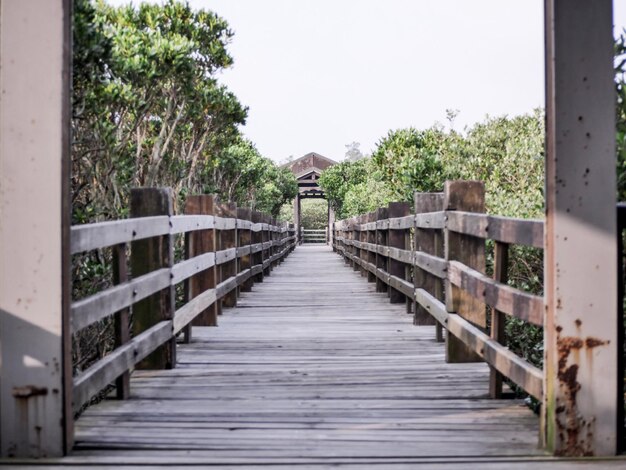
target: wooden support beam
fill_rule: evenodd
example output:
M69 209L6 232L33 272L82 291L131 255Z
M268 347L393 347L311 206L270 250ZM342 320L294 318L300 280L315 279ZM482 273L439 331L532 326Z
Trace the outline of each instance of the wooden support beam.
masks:
M458 261L475 270L484 273L486 268L484 240L445 229L444 233L445 243L445 261ZM485 191L483 183L478 181L446 181L444 189L444 210L451 211L458 210L462 211L483 213L485 209L484 200ZM486 308L484 304L446 279L445 286L445 292L446 308L449 313L457 313L477 327L486 328ZM453 335L446 334L446 362L475 362L482 361L480 357L460 340Z
M372 244L376 244L376 233L375 224L377 217L376 211L368 213L366 223L370 224L374 223L374 226L368 225L367 236L366 243ZM376 254L373 250L368 250L367 255L366 261L371 264L376 266ZM367 274L368 282L372 282L372 283L376 281L376 275L368 269L368 276Z
M494 253L494 260L493 279L499 283L506 284L508 280L509 245L505 243L495 242ZM502 345L506 347L505 336L505 314L492 307L490 310L491 314L490 337ZM502 390L503 378L502 374L493 367L490 368L490 381L489 388L491 398L502 398Z
M618 450L617 428L624 425L617 418L621 399L618 395L618 354L622 354L617 334L618 324L616 261L617 257L616 222L615 92L613 78L612 0L545 0L546 63L546 115L547 119L545 259L545 292L546 308L544 344L545 356L544 369L543 444L558 456L614 455Z
M252 233L250 229L238 229L237 235L238 239L237 246L242 247L249 246L252 242ZM251 262L252 256L248 254L240 257L238 265L238 273L250 268L252 266ZM241 220L251 221L251 210L244 208L237 208L237 218ZM240 287L240 292L248 292L252 291L253 281L250 277Z
M406 246L406 229L394 230L388 230L388 247L397 248L404 250L411 247ZM405 202L393 202L388 205L388 218L403 217L409 215L411 211L410 204ZM392 258L388 259L388 273L393 276L406 280L406 264ZM401 291L392 287L389 289L390 303L405 303L407 298Z
M231 230L223 230L221 233L221 250L236 248L237 242L237 230L235 225L235 228ZM221 265L220 268L222 273L221 278L221 283L237 275L237 260L235 256L233 259ZM220 205L222 218L236 219L237 215L237 208L235 203L224 203ZM222 298L222 306L230 308L237 306L237 289L233 289Z
M263 262L263 256L262 249L252 254L252 266L262 266ZM263 236L262 231L252 231L252 240L253 244L262 244L263 240ZM252 211L251 218L253 224L261 223L262 219L261 217L261 213L257 211ZM258 274L252 276L253 282L259 283L263 282L264 276L262 267Z
M131 242L131 273L134 278L162 268L173 268L173 238L170 234ZM175 296L174 285L170 284L164 289L134 304L133 309L133 336L137 336L162 321L173 319L175 310ZM173 216L173 200L170 188L137 188L131 190L131 202L130 213L131 217ZM157 349L137 365L137 369L165 369L174 368L176 364L176 340L174 336L172 339Z
M388 242L388 230L376 227L376 244L387 247ZM388 271L387 260L388 258L377 252L376 255L376 267L385 271ZM376 212L376 221L384 220L388 218L388 208L378 208ZM388 292L388 286L384 282L384 281L377 277L376 282L376 292Z
M271 223L271 218L266 214L261 214L261 219L264 225L262 232L263 236L263 242L265 247L262 252L263 252L263 263L265 267L263 271L265 276L270 276L271 272L271 264L269 261L272 255L272 251L270 245L272 241L272 233L269 227Z
M69 227L71 218L69 182L70 158L71 4L69 0L0 1L0 82L2 90L0 107L0 456L38 458L59 456L71 449L73 438L71 345L69 311L71 290L70 283Z
M200 230L189 233L187 239L189 243L188 258L192 258L198 256L208 253L217 251L216 238L216 232L215 228L204 230ZM207 290L216 288L217 282L217 266L214 265L196 274L189 279L187 284L188 296L189 301L202 294ZM186 215L205 215L216 216L215 196L211 195L192 195L187 197L184 210ZM217 307L216 303L213 303L192 320L191 326L217 326L218 322Z
M434 256L443 257L443 237L441 231L437 229L430 229L420 228L416 226L414 230L414 242L415 250L421 252ZM443 301L443 285L442 280L416 265L414 268L414 284L416 289L423 289L429 293L438 300ZM443 211L444 197L443 193L414 193L414 208L415 214L422 214ZM438 341L443 341L442 327L428 311L416 302L414 306L414 325L436 325L436 336Z
M129 279L127 266L126 245L127 244L123 243L113 246L113 281L116 285L126 283ZM115 340L115 348L125 345L130 339L130 309L126 307L116 313L114 318ZM116 394L118 399L128 399L130 395L130 374L127 370L121 376L116 379Z
M296 240L298 244L302 243L301 234L301 198L299 194L294 198L294 222L296 233Z

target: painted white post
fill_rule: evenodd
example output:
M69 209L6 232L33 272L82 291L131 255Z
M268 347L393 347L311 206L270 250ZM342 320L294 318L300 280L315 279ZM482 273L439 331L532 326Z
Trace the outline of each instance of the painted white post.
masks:
M0 341L0 455L4 457L41 457L62 455L71 443L71 407L66 397L70 396L71 370L67 363L69 282L69 212L70 52L70 0L65 0L0 1Z
M545 326L545 376L542 432L544 445L557 455L611 455L616 453L617 409L617 328L616 169L615 144L615 96L613 78L612 0L545 0L547 146L546 169L545 284L546 307Z

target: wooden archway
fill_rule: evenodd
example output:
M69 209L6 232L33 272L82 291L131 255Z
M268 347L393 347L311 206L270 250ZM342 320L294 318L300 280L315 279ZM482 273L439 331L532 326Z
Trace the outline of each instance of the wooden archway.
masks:
M311 152L283 166L285 166L293 172L298 182L299 191L294 201L294 222L299 243L300 242L301 232L301 199L316 198L325 199L325 195L323 191L319 186L318 180L323 170L338 163L333 160L314 152ZM328 225L334 221L334 214L329 203L328 208Z

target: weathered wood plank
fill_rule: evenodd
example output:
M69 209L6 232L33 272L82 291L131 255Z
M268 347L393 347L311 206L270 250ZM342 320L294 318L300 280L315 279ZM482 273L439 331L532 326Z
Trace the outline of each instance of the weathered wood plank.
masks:
M200 230L206 230L214 228L215 225L213 216L209 215L179 215L170 217L171 228L170 233L174 234L190 232Z
M176 284L202 271L212 267L215 265L215 253L205 253L202 255L196 256L190 259L182 261L174 265L172 269L172 283Z
M451 283L468 293L475 298L499 311L539 326L543 325L543 298L538 296L521 291L505 284L500 283L479 272L472 269L457 261L450 261L448 267L448 278Z
M434 318L443 326L447 326L448 316L448 312L446 311L445 304L432 295L424 289L417 288L414 295L416 301Z
M466 320L456 314L448 314L448 331L461 340L502 374L508 377L534 397L541 399L543 391L543 374L541 370L535 367L492 339L486 334Z
M143 217L81 225L76 225L71 227L71 237L70 250L72 254L88 251L142 239L164 235L170 233L169 216L152 216L150 217Z
M445 259L419 251L413 252L415 266L441 279L446 279L448 267Z
M177 334L201 313L205 310L217 300L216 289L208 289L191 299L175 312L173 323L173 328L174 334Z
M73 385L73 401L74 411L79 410L84 403L123 373L131 368L169 340L172 336L172 321L168 320L157 323L108 355L74 378Z
M169 286L170 282L170 269L162 268L105 290L86 298L73 302L71 308L71 331L74 333L96 322L153 294Z
M237 226L237 221L235 218L225 217L220 216L215 218L215 227L217 230L221 230L225 231L230 230L235 230Z
M348 462L352 467L376 463L386 467L385 460L427 455L443 459L462 458L464 463L500 456L518 459L541 454L536 447L538 419L517 400L487 400L489 370L486 364L445 364L443 345L432 340L434 326L413 326L402 305L389 304L386 294L374 292L375 286L366 282L327 247L302 245L250 293L242 293L236 308L224 311L219 328L195 328L192 344L179 345L179 363L175 370L137 371L132 376L132 398L124 402L105 401L87 410L78 422L76 459L83 458L97 464L108 458L112 461L180 465L182 461L221 466L277 463L294 469L303 463L314 463L323 469L330 462ZM396 280L374 264L349 254L363 266L392 282ZM441 318L448 317L442 302L430 298ZM231 288L248 274L242 273L226 281ZM250 275L260 271L260 264L250 268Z
M447 212L441 211L433 212L421 213L415 214L415 227L423 229L444 229L446 222Z
M490 239L504 243L530 246L539 248L543 248L543 226L544 224L542 220L512 218L458 211L451 211L447 213L447 228L452 231L486 239Z
M216 265L221 265L229 262L235 259L237 255L237 250L235 247L222 250L215 253L215 261Z

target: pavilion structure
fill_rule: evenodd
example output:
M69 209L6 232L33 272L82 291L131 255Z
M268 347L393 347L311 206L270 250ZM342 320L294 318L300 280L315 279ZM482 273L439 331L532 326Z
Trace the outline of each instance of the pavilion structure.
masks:
M318 181L322 171L338 162L314 152L310 152L295 160L284 165L284 167L289 168L294 174L298 182L299 193L294 200L294 222L299 243L301 240L301 200L308 198L326 198L324 192L320 187ZM328 203L328 224L330 225L334 220L334 212Z

